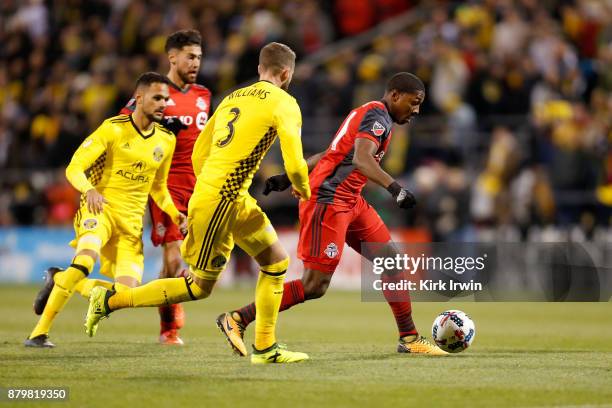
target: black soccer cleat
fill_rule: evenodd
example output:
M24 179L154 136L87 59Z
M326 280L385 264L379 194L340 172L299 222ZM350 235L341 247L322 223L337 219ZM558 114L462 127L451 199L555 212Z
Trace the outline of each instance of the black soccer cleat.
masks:
M45 272L45 283L44 285L37 294L34 301L33 306L34 313L37 315L41 315L42 314L47 303L49 297L54 285L54 275L64 269L57 267L49 267Z
M39 348L53 348L56 346L49 340L49 336L46 334L42 334L33 338L29 338L24 341L24 346L26 347Z

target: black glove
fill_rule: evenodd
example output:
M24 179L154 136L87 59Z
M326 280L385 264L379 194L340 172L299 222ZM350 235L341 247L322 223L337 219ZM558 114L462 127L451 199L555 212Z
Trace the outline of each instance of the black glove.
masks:
M176 137L180 131L188 128L180 119L172 117L164 117L160 122L161 125L172 132Z
M271 191L283 191L291 186L291 182L286 174L282 174L280 175L273 176L265 180L265 188L263 194L267 196Z
M389 185L387 189L395 199L399 207L403 209L413 208L416 204L416 200L413 194L409 190L402 187L395 181Z

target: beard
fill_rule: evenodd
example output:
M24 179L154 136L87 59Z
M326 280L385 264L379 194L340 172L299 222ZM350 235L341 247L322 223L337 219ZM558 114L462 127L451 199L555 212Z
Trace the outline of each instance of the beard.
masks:
M154 122L160 123L163 118L163 112L162 114L159 118L155 116L155 112L150 112L152 113L145 113L145 115L149 121Z
M194 80L196 79L192 80L189 78L189 74L187 72L183 72L179 70L177 73L183 83L188 84L192 84L196 81ZM196 77L197 79L197 75L196 73Z

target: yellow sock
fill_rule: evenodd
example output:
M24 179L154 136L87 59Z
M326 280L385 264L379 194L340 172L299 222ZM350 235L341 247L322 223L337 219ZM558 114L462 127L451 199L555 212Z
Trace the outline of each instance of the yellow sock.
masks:
M89 272L93 268L94 260L88 256L76 256L73 261L73 264L64 271L57 273L54 278L55 285L54 286L44 310L37 324L31 334L29 338L33 338L42 334L48 334L55 318L65 305L74 292L75 287L86 275L82 270L73 266L72 265L77 265L85 269Z
M189 287L187 286L185 278L178 278L158 279L141 286L127 290L120 290L108 299L108 305L111 311L119 309L130 307L165 306L192 300L200 295L202 290L188 277Z
M110 290L113 288L113 283L109 281L102 280L96 279L83 279L75 286L74 291L82 295L83 297L88 298L92 289L97 286L102 286Z
M132 289L130 286L123 284L119 282L115 282L115 283L113 286L114 291L117 292L123 292Z
M262 267L257 283L255 295L255 303L257 312L255 323L255 348L258 350L263 350L268 348L276 342L275 332L275 328L283 293L283 285L285 274L289 261L287 259L276 264Z

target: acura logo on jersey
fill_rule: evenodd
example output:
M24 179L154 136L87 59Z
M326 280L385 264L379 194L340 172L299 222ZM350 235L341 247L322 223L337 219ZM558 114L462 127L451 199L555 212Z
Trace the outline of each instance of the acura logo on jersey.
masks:
M336 244L332 242L333 243L328 244L324 252L329 258L335 258L338 254L338 249Z
M379 136L383 135L386 130L386 128L381 124L377 121L375 121L372 128L372 131L375 136Z
M146 170L146 163L142 161L138 161L132 164L132 168L134 172L141 173L145 170Z
M126 179L134 181L138 181L143 183L147 183L149 181L149 177L141 174L137 174L137 171L129 171L120 169L114 174L116 174Z
M208 106L206 102L202 97L198 97L196 101L196 107L203 111L207 109L207 105Z

